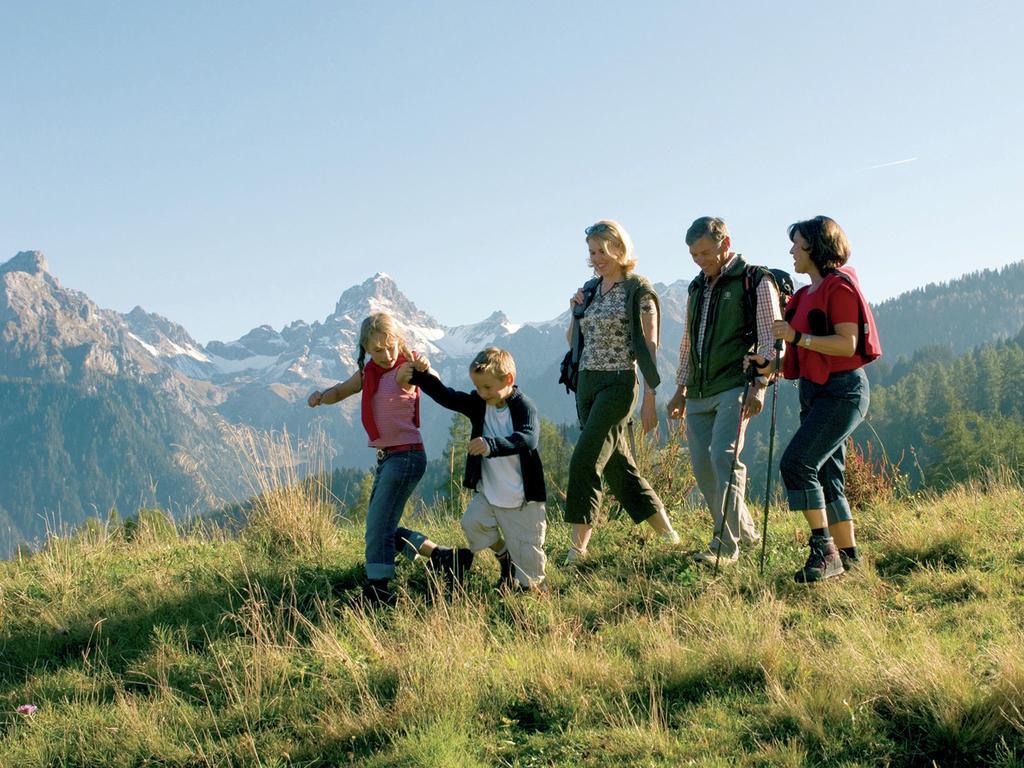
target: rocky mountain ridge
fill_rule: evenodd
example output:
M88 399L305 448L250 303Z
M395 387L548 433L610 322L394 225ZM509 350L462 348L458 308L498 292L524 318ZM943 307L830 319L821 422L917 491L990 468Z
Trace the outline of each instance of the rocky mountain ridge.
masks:
M564 352L567 312L547 321L514 324L499 309L478 323L447 327L417 307L384 272L344 290L331 313L312 323L297 320L278 330L263 324L233 341L199 344L182 325L137 306L125 315L96 305L84 293L62 286L39 251L24 251L0 266L0 464L0 554L18 540L40 536L47 515L57 514L69 525L114 506L130 512L147 503L185 510L247 493L234 457L225 443L224 432L238 426L286 432L300 442L316 427L326 434L334 467L369 467L373 461L358 419L358 397L330 408L308 409L307 394L348 377L355 370L358 329L363 317L378 310L392 314L412 348L427 355L449 385L469 388L467 363L480 348L494 344L509 349L517 361L519 383L547 418L557 423L575 421L574 402L557 383L559 362ZM1018 332L1019 317L1008 311L969 313L970 297L1000 288L1006 307L1022 306L1024 265L1012 265L1001 270L976 273L944 286L928 286L877 308L882 339L896 339L901 327L925 325L928 306L949 307L927 323L942 323L949 344L963 344L954 326L975 313L987 323L971 330L972 345ZM684 320L688 278L657 286L662 308L660 368L663 400L673 388L676 354ZM435 457L446 440L451 416L425 398L422 417L428 452ZM895 377L890 357L871 367L872 376ZM760 440L755 426L748 443ZM992 323L1005 315L1006 327Z

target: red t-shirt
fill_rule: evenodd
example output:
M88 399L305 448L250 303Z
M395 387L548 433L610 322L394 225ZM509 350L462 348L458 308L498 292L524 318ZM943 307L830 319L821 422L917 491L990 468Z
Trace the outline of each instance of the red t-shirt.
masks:
M797 292L790 300L790 307L795 306L795 312L789 322L793 329L814 336L825 336L834 334L836 324L851 323L860 326L859 298L853 286L838 276L828 275L812 293L809 285ZM787 355L796 355L800 377L808 379L818 384L825 384L831 373L853 370L863 366L867 361L858 354L848 357L827 355L787 344Z

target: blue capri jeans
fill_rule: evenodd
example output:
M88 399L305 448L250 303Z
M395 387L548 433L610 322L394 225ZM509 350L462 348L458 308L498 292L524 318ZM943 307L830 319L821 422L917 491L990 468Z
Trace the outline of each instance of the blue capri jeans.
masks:
M426 466L426 457L422 449L385 454L378 462L374 484L372 489L367 512L365 540L366 574L368 579L390 579L395 577L395 554L400 551L411 560L415 558L418 549L425 539L423 535L399 526L404 509L415 487L424 474Z
M868 380L862 368L851 371L833 373L825 383L820 385L806 379L799 379L800 415L801 424L784 453L780 463L780 469L790 508L796 511L826 508L828 525L853 519L845 493L845 463L846 441L867 414L870 396Z

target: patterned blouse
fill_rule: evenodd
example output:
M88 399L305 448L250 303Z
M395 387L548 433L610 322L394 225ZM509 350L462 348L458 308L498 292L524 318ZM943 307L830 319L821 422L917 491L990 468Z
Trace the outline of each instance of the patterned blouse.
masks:
M584 341L584 346L580 362L580 370L620 371L633 369L635 360L629 321L627 315L624 284L620 280L603 296L599 287L580 322ZM657 311L654 299L649 294L640 301L640 314L653 314Z

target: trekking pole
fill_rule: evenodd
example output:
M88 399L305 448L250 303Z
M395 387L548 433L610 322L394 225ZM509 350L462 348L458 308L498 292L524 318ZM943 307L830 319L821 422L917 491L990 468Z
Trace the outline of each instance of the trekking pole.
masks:
M715 538L717 543L714 570L714 575L718 574L722 543L721 537L724 532L729 497L735 478L736 468L737 470L740 441L742 435L744 419L743 411L749 392L751 384L757 374L756 366L750 365L746 371L735 443L728 483L725 490L720 508L721 516Z
M776 339L774 347L776 353L773 362L774 374L770 429L767 469L767 476L762 531L762 547L760 559L759 575L763 576L766 554L766 549L768 534L769 508L772 490L773 473L772 468L774 443L776 426L776 410L779 384L778 379L779 365L783 349L783 339Z

